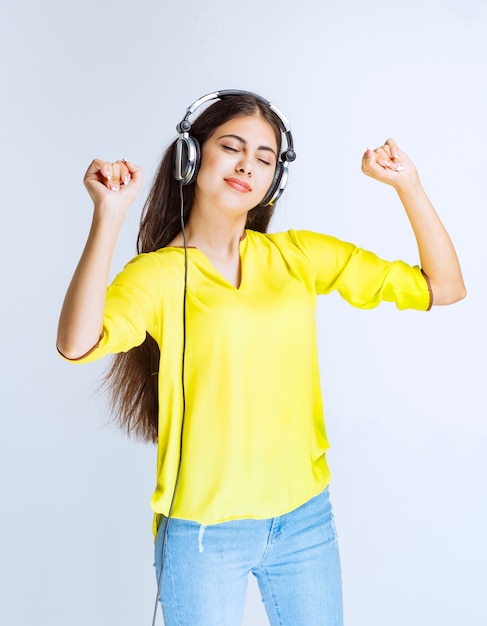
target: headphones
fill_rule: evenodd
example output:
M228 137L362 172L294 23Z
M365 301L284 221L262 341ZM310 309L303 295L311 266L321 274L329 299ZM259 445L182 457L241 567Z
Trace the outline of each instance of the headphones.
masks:
M175 147L175 157L173 171L174 178L183 186L192 184L196 179L199 170L201 159L201 152L199 143L195 138L190 136L192 124L189 118L203 105L214 100L219 100L230 97L249 95L253 97L270 108L279 120L282 132L286 138L287 147L281 154L277 163L273 181L268 191L258 206L263 207L269 206L276 202L282 194L286 186L288 177L288 164L296 159L296 154L294 150L293 140L288 120L275 105L262 97L252 92L231 89L213 92L201 97L188 107L184 118L176 127L179 134Z

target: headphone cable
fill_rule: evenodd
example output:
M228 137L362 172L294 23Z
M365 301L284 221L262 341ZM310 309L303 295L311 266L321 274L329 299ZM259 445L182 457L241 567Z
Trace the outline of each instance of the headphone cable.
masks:
M182 461L183 439L183 435L186 407L186 399L184 378L185 374L186 339L187 329L186 319L187 301L188 256L187 243L184 220L184 205L183 182L179 180L180 210L181 232L182 232L184 247L184 279L183 302L183 340L181 370L182 408L182 413L180 439L180 450L175 485L164 530L161 554L161 565L157 585L157 589L152 622L152 626L155 626L163 573L168 531L180 478Z

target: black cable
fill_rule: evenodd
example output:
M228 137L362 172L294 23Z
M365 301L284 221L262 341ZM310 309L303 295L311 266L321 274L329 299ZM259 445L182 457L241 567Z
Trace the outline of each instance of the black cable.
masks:
M187 243L184 220L184 206L183 181L179 181L180 203L180 216L184 247L184 278L183 301L183 340L181 370L182 406L182 414L180 438L180 449L176 480L164 531L161 554L161 566L158 578L156 597L155 602L152 622L152 626L155 626L160 592L161 588L168 531L169 526L180 478L182 461L183 437L184 424L186 408L186 400L184 376L185 372L186 337L187 327L186 320L187 298L188 256Z

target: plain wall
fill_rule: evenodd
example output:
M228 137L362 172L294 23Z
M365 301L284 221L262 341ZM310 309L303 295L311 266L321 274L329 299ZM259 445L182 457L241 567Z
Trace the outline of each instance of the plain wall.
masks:
M114 160L124 157L145 167L145 194L157 162L188 105L204 93L225 88L254 90L275 102L291 121L298 155L271 229L311 228L354 242L387 258L418 263L414 239L394 191L361 175L360 158L367 145L379 146L390 135L416 162L425 186L456 244L469 293L465 301L427 313L401 312L386 304L372 311L356 311L334 294L320 300L318 310L320 359L327 425L331 442L332 495L341 546L347 626L486 625L486 376L485 287L487 52L487 4L482 0L340 1L249 0L242 4L226 0L65 2L28 0L4 5L0 24L2 221L2 319L0 481L0 620L8 625L150 625L155 594L149 501L154 483L155 449L125 439L109 422L104 400L96 390L106 362L77 367L63 362L54 350L57 320L64 294L85 240L91 217L90 201L82 185L83 172L94 157ZM133 205L114 254L113 273L133 256L142 198ZM250 587L244 625L259 626L267 623L254 585Z

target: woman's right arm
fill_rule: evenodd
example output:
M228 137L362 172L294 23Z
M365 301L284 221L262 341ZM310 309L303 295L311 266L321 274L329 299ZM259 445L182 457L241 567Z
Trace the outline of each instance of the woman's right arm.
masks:
M99 341L102 325L107 285L111 261L117 238L129 207L141 188L142 172L141 168L126 161L111 163L95 159L89 167L84 178L85 185L94 203L93 220L85 247L66 294L59 320L57 340L57 347L60 353L69 359L78 359L92 349Z

